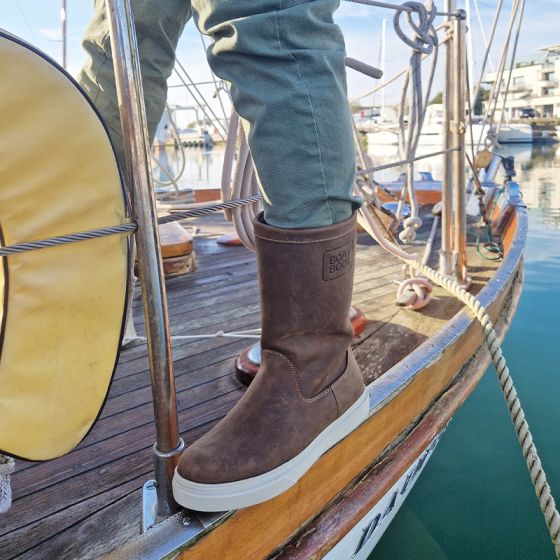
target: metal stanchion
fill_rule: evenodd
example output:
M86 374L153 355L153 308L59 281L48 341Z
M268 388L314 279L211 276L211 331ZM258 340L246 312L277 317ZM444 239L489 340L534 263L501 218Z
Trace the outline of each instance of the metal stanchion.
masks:
M453 101L453 117L450 124L453 146L457 151L452 152L453 168L453 234L452 255L453 273L459 283L463 285L469 285L467 274L467 257L466 252L467 240L465 163L465 134L466 130L465 107L466 75L465 52L466 14L463 10L459 10L453 22L453 57L452 64L453 85L452 89Z
M445 275L452 275L452 254L453 224L452 210L453 198L453 153L448 152L444 156L442 195L442 212L440 262L440 272ZM453 38L447 42L445 49L445 65L444 70L445 80L443 97L444 111L444 122L443 126L444 148L449 149L453 147L453 140L450 123L453 119L453 95L454 91L453 74ZM455 12L456 6L455 0L445 0L444 9L447 13ZM445 20L452 26L452 15L448 15Z
M153 448L157 491L157 502L154 506L155 519L163 519L179 509L173 498L171 482L175 466L184 446L179 436L169 330L167 303L159 240L150 162L150 149L147 132L141 76L133 17L130 0L106 0L121 121L123 129L127 170L127 181L130 188L135 216L139 227L136 236L139 272L146 327L156 432L156 442Z

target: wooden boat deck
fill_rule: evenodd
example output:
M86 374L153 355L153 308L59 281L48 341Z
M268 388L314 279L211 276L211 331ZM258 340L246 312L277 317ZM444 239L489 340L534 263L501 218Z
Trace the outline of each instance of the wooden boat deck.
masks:
M149 375L145 345L122 350L117 371L102 415L88 436L73 452L56 460L43 463L17 462L13 478L14 504L8 513L0 516L0 559L82 559L97 558L140 534L141 512L141 487L152 475L151 447L155 439ZM167 283L172 333L178 336L259 328L258 290L254 255L243 247L221 247L214 242L221 234L232 229L221 217L214 216L195 222L200 231L195 238L197 271L185 277L170 279ZM376 378L445 324L461 307L455 300L438 289L434 289L434 301L420 314L394 306L395 290L394 280L400 276L401 264L363 235L358 245L354 301L366 314L368 321L365 333L356 341L356 353L367 383ZM173 343L179 422L187 445L209 430L241 396L243 391L232 376L234 358L252 340L231 338L201 338L177 341ZM478 290L495 268L495 263L482 260L473 253L470 257L470 270ZM134 305L137 330L143 334L142 310L137 296Z

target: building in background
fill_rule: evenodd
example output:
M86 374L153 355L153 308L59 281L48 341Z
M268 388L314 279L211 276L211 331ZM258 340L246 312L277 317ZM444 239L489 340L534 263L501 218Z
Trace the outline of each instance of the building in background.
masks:
M518 62L512 72L510 91L505 104L505 121L532 116L560 118L560 45L554 45L542 49L537 59L529 62ZM497 72L486 74L486 81L491 87L496 82ZM503 95L499 101L496 113L496 120L500 120L503 103ZM509 73L506 69L503 76L502 92L507 85Z

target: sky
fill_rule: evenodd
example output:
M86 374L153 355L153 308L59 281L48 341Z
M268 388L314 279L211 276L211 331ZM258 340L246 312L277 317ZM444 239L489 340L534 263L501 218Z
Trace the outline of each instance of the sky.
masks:
M344 33L348 55L362 60L375 66L379 65L380 59L382 19L387 18L386 62L385 75L389 77L404 67L408 63L409 50L395 34L392 23L393 11L350 3L343 0L335 18ZM0 27L28 41L59 62L61 58L60 0L0 0ZM560 33L557 26L560 21L560 0L527 0L527 3L518 52L518 60L531 58L539 48L560 43ZM80 43L93 12L93 0L67 0L68 48L69 70L73 75L78 72L85 59ZM181 39L177 55L196 81L206 81L211 78L206 64L200 36L191 20ZM378 83L349 69L348 74L349 98L353 98L375 87ZM483 40L477 22L473 15L474 72L477 76L477 62L483 59ZM496 4L496 0L478 0L482 20L488 35ZM493 51L493 59L497 61L509 13L513 0L505 0L503 14L500 23L496 47ZM171 88L170 101L192 105L183 88ZM385 100L388 104L397 102L400 87L396 84L387 91ZM434 94L441 89L441 74L438 74L434 89ZM380 102L379 95L375 100L369 97L364 102ZM464 0L457 0L459 7L464 7ZM444 0L436 0L436 5L441 6ZM177 79L171 78L170 84L177 83ZM207 87L208 97L213 93Z

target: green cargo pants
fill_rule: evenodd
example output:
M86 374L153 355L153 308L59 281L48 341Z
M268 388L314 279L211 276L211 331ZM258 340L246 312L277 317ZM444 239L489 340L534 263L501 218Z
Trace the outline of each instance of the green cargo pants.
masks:
M177 43L184 26L192 14L200 31L213 39L207 53L210 66L217 75L230 83L232 100L248 131L248 140L264 199L265 220L273 226L289 228L308 228L328 225L345 220L359 203L351 194L355 171L355 157L347 98L344 62L345 48L341 31L333 21L333 14L340 0L183 0L132 0L139 47L149 133L152 140L164 109L167 95L166 82L172 71ZM79 76L79 81L98 108L107 123L121 162L123 149L104 0L95 0L95 14L82 43L89 58Z

